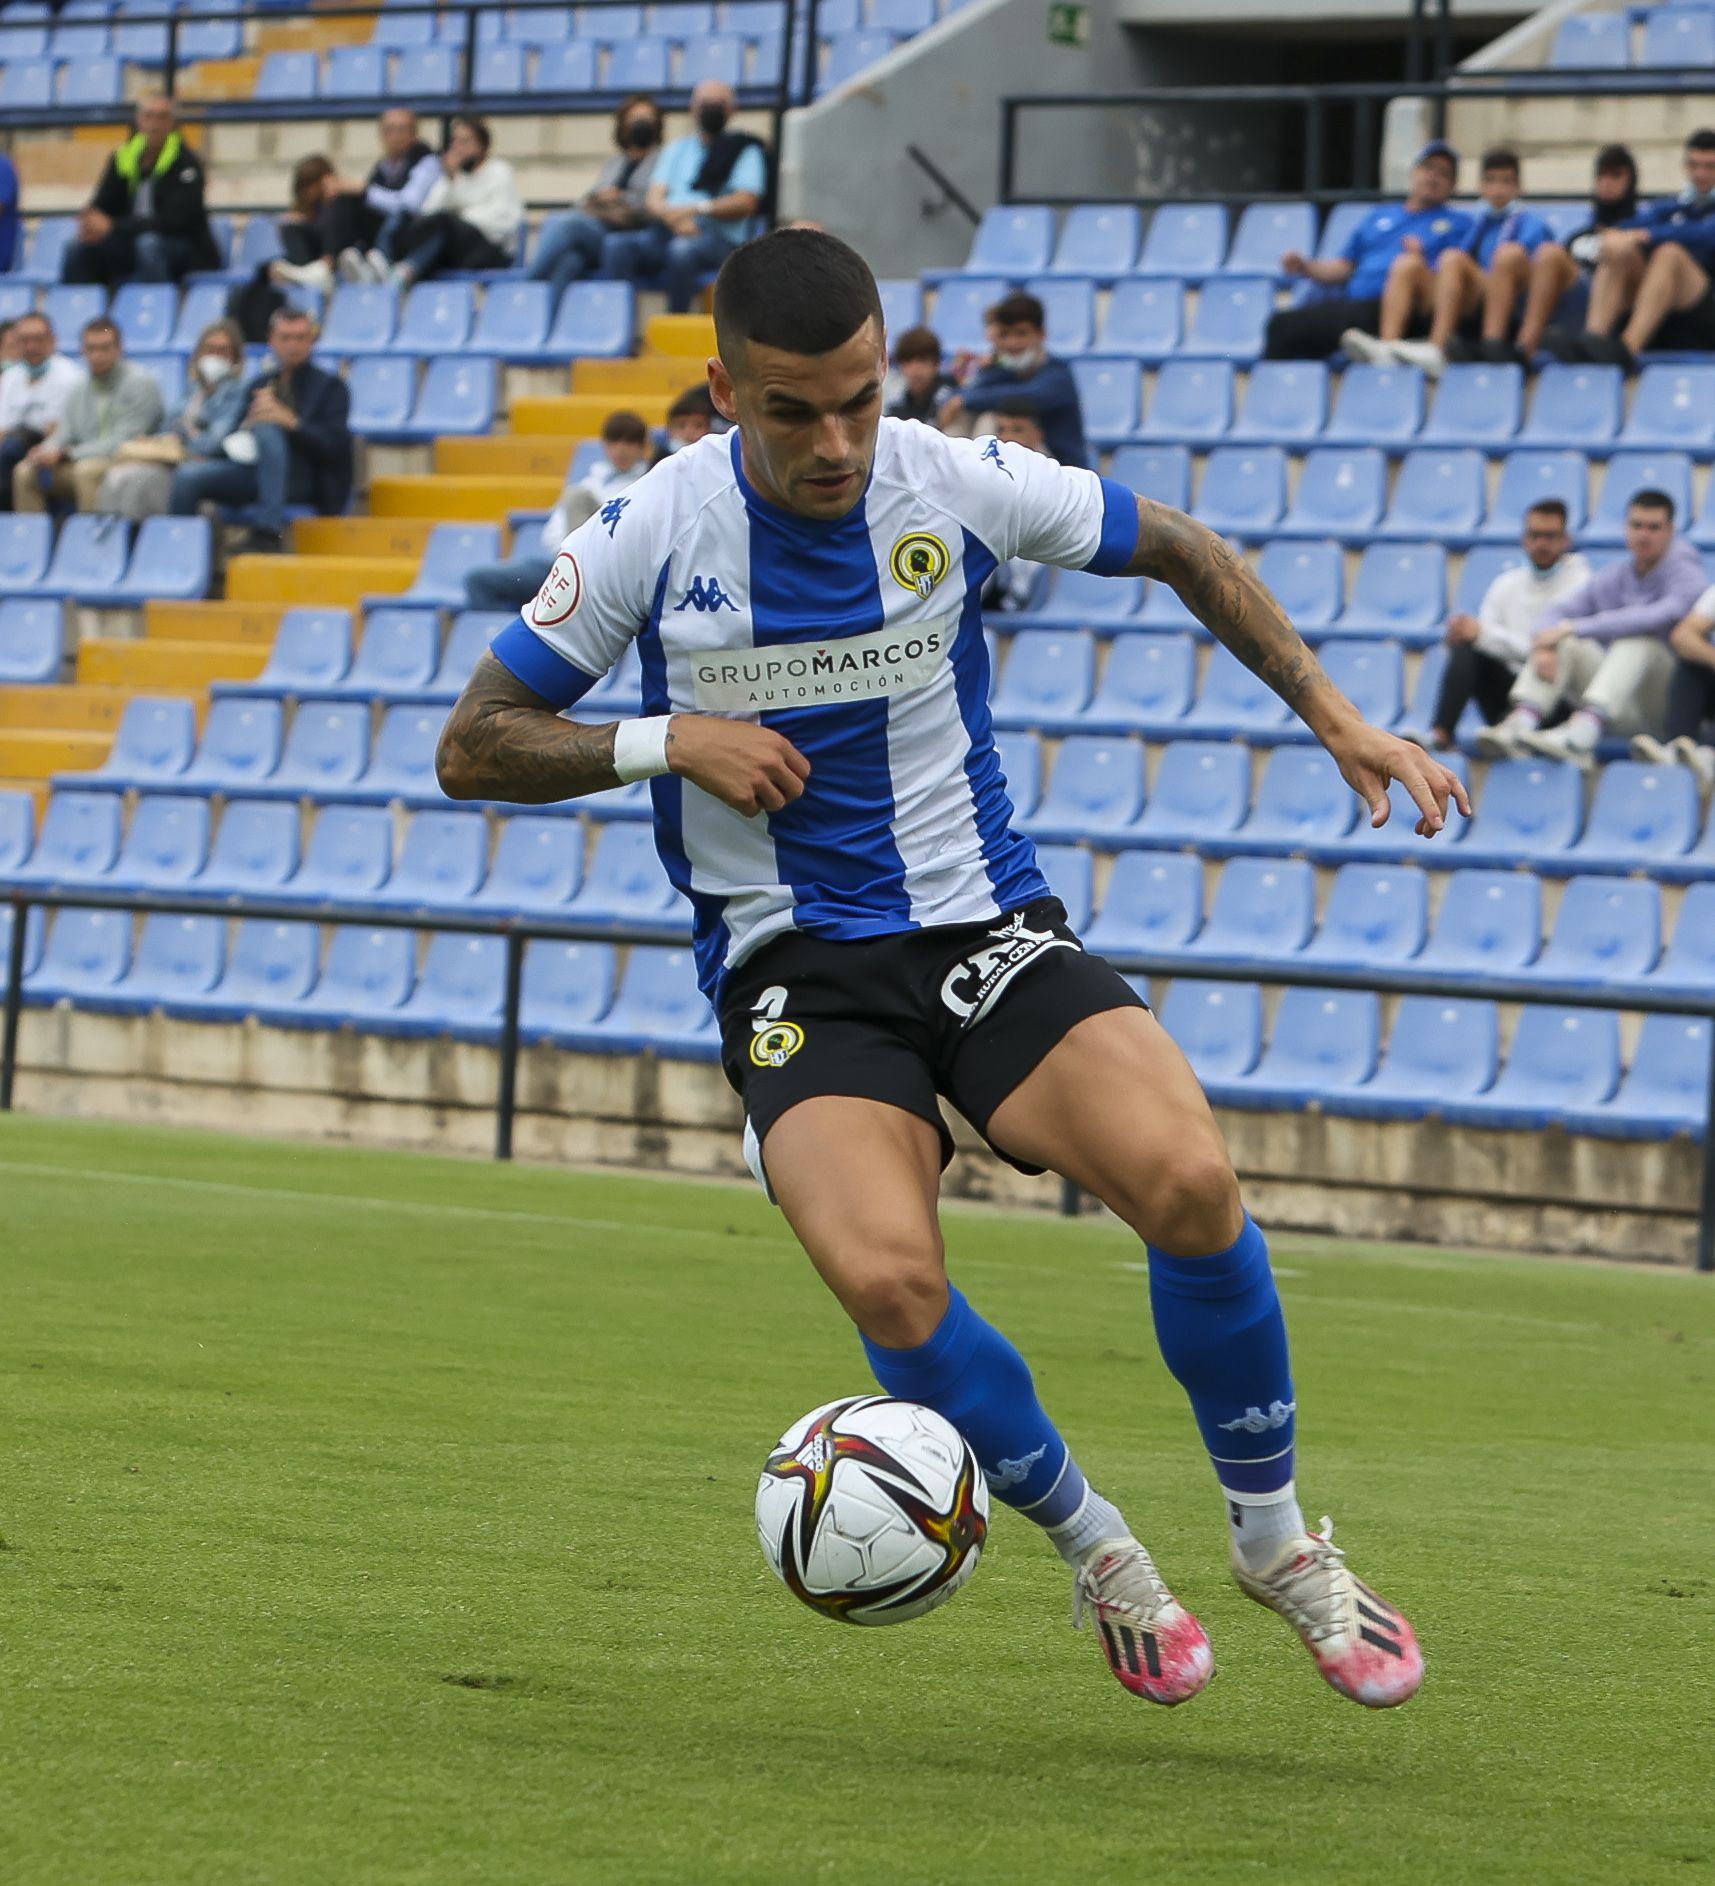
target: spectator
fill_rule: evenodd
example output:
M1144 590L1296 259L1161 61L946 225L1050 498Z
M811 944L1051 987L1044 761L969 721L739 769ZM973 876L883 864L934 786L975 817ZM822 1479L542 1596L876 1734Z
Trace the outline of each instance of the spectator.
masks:
M333 269L326 255L321 223L331 189L339 179L330 158L318 153L301 158L294 167L290 184L291 207L278 221L283 257L266 265L268 280L311 286L325 295L332 291Z
M441 162L420 136L416 114L402 107L384 111L378 123L382 154L364 181L338 176L325 192L318 225L324 255L334 257L343 280L385 280L389 266L385 244L403 223L420 213L442 172Z
M654 462L699 441L715 428L718 417L706 383L699 383L677 396L668 409L665 427L654 434Z
M69 397L84 377L82 369L56 351L55 333L45 314L29 311L11 324L20 352L19 362L0 373L0 511L12 509L15 469L35 449L51 437L62 422Z
M172 101L152 92L137 100L134 134L108 160L90 202L79 219L78 238L66 251L61 276L66 283L100 283L112 288L128 280L179 281L191 270L217 270L221 264L204 203L205 172L200 158L186 146L176 128Z
M1637 213L1638 175L1636 160L1626 146L1611 143L1600 149L1595 160L1590 224L1562 244L1551 241L1542 244L1531 258L1525 304L1514 341L1485 340L1477 347L1480 358L1493 363L1513 362L1527 368L1557 310L1574 322L1581 322L1588 299L1587 278L1596 266L1603 231L1629 223Z
M20 338L17 331L17 321L13 319L0 320L0 376L5 369L17 364L23 359Z
M21 258L22 232L19 179L12 157L0 151L0 273L16 267Z
M648 428L636 413L621 411L610 414L602 427L603 462L582 480L573 482L570 476L555 506L542 526L538 551L518 554L497 563L476 566L465 575L467 603L472 609L506 611L522 608L538 592L567 536L609 500L639 480L647 472Z
M556 307L567 285L600 267L604 240L613 232L642 230L651 224L646 205L648 187L654 173L663 133L662 110L647 95L635 94L625 100L616 116L614 135L618 153L604 164L592 187L576 208L549 220L543 228L529 279L548 282Z
M727 128L736 102L731 86L706 78L695 87L690 102L696 130L667 144L657 157L646 196L647 228L610 233L603 241L602 260L605 273L620 280L660 274L671 312L689 311L703 273L716 270L727 254L746 238L768 192L767 159L761 142L751 134Z
M1282 272L1342 292L1276 312L1268 324L1265 353L1268 358L1325 358L1345 344L1345 335L1379 333L1383 296L1395 259L1408 253L1432 267L1444 250L1464 243L1471 218L1447 206L1457 178L1458 153L1444 140L1431 140L1414 158L1408 195L1402 204L1376 206L1361 222L1338 257L1320 260L1290 250L1281 257Z
M1637 356L1653 343L1670 350L1715 351L1715 129L1702 129L1691 134L1684 148L1685 188L1676 196L1653 203L1626 225L1604 231L1597 239L1597 258L1583 331L1551 327L1542 335L1541 347L1556 359L1617 364L1628 374L1637 371Z
M353 476L353 444L349 429L349 397L343 381L310 362L317 331L314 319L300 309L277 310L269 327L274 364L244 389L244 420L223 440L223 456L188 462L174 471L167 508L173 515L193 515L205 501L226 507L253 507L255 523L240 547L245 552L272 554L282 550L288 505L308 505L322 515L339 515L349 502Z
M120 446L99 490L94 509L138 522L167 511L175 469L192 460L214 461L245 412L244 338L235 321L215 321L199 336L191 358L188 390L163 432L134 439Z
M1013 558L995 569L983 587L980 599L982 609L1005 614L1028 610L1037 603L1043 587L1046 566L1023 558ZM1003 443L1015 443L1031 451L1050 457L1038 410L1028 397L1016 395L1004 400L982 419L982 427Z
M512 165L491 155L491 134L485 120L462 116L453 118L439 176L424 199L422 212L398 225L384 240L385 253L396 257L387 276L403 291L442 267L473 270L506 268L514 255L524 210Z
M50 436L30 449L13 470L13 501L16 511L41 512L51 500L70 503L81 512L95 509L100 485L121 444L158 430L164 413L161 392L154 375L124 359L119 329L105 316L87 322L80 335L86 370L70 390L59 427Z
M1680 763L1691 768L1705 794L1715 788L1715 744L1711 743L1715 720L1715 588L1705 590L1671 632L1668 644L1677 658L1671 678L1662 740L1641 734L1630 743L1633 757L1653 764Z
M1446 626L1447 661L1431 727L1424 733L1408 732L1406 736L1437 752L1455 746L1456 730L1469 702L1474 698L1486 724L1492 725L1507 716L1513 687L1531 651L1532 634L1546 611L1564 602L1590 578L1590 566L1572 547L1566 504L1557 498L1539 500L1525 515L1523 537L1526 562L1503 571L1488 585L1475 616L1462 611L1451 615Z
M1062 464L1085 468L1090 463L1076 382L1066 361L1047 352L1044 305L1033 295L1014 292L986 310L985 319L991 351L986 360L976 364L941 408L942 425L955 424L964 414L984 412L1018 394L1034 405L1051 455Z
M904 386L887 407L887 417L914 420L932 425L938 424L941 410L958 389L955 380L943 370L943 351L937 335L925 325L908 328L893 345L893 364Z
M1476 735L1477 751L1492 758L1531 752L1593 768L1598 743L1611 725L1617 733L1649 732L1664 725L1673 659L1667 642L1671 631L1694 605L1706 583L1701 561L1691 543L1674 535L1674 503L1666 493L1646 488L1632 497L1625 524L1628 556L1604 568L1537 618L1528 659L1512 691L1509 715ZM1543 725L1561 707L1572 710L1565 724L1547 728Z
M1401 252L1391 265L1382 299L1377 338L1353 329L1342 336L1342 347L1354 360L1415 365L1431 380L1439 378L1448 361L1476 358L1475 343L1507 340L1528 282L1531 255L1550 237L1547 225L1533 212L1519 206L1520 166L1514 151L1495 148L1482 157L1480 189L1485 208L1471 218L1462 243L1443 249L1432 266L1420 252ZM1408 328L1430 321L1426 340L1406 339Z

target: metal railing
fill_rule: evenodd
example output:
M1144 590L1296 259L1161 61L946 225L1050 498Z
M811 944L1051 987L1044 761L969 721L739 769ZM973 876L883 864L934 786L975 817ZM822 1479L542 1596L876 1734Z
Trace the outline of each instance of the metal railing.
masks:
M28 911L33 907L114 909L122 911L502 936L506 944L496 1104L495 1158L511 1159L515 1116L524 945L533 939L634 944L661 943L663 937L617 926L498 916L454 916L354 906L328 907L262 899L212 900L99 891L0 887L0 902L14 909L0 1036L0 1112L12 1108L23 1002ZM1254 964L1215 960L1205 963L1138 953L1104 952L1107 961L1128 974L1365 991L1385 995L1444 995L1479 1000L1715 1018L1715 988L1700 998L1650 991L1612 991L1500 977L1478 978L1413 970L1410 966L1364 969L1273 962ZM1715 1032L1712 1027L1708 1083L1709 1127L1703 1139L1696 1269L1715 1273ZM1076 1210L1077 1192L1068 1188L1062 1208Z

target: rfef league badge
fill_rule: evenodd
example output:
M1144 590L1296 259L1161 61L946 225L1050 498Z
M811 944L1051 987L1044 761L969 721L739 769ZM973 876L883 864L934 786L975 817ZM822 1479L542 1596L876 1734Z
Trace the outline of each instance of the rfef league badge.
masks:
M530 609L531 623L538 628L552 628L566 621L575 613L581 600L582 584L581 572L575 556L568 550L562 550L556 557Z

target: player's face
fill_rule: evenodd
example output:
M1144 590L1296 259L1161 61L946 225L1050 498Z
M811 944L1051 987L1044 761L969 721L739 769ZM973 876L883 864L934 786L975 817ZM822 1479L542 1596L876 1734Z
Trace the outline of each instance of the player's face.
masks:
M823 355L803 355L754 344L747 346L734 374L719 360L710 361L710 384L716 407L741 429L745 472L764 497L802 515L825 520L841 518L859 501L867 485L882 410L881 396L886 364L881 326L872 317L843 345Z

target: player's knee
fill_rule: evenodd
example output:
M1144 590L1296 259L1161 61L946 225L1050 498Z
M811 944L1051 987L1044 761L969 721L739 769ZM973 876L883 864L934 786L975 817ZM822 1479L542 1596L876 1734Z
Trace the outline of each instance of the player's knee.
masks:
M1171 1164L1160 1171L1136 1203L1137 1215L1131 1226L1148 1242L1176 1255L1196 1257L1226 1249L1237 1237L1243 1221L1237 1178L1220 1136L1212 1128L1208 1134L1197 1134L1175 1149Z
M947 1284L939 1253L909 1246L895 1251L869 1252L863 1268L841 1284L839 1293L843 1307L865 1336L888 1347L912 1348L928 1340L945 1315L949 1299Z

